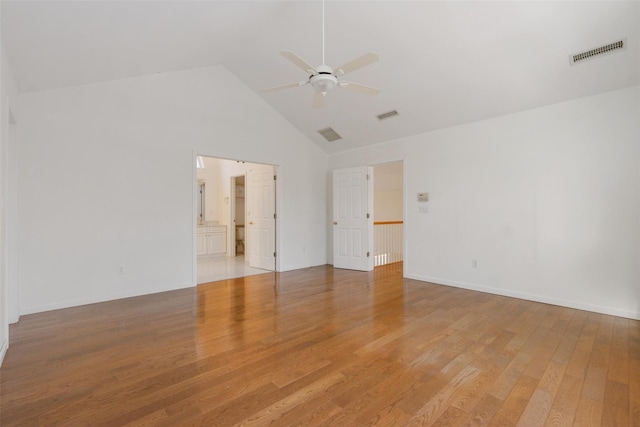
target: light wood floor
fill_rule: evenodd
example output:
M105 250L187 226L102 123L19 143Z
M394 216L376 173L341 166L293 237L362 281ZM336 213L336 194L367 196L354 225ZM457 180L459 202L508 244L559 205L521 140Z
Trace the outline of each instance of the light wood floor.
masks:
M278 274L273 273L202 285L194 288L26 316L11 328L11 345L0 373L0 425L55 425L88 426L152 425L165 426L194 425L291 425L314 426L405 425L640 426L640 322L615 317L402 279L400 263L365 273L319 267Z

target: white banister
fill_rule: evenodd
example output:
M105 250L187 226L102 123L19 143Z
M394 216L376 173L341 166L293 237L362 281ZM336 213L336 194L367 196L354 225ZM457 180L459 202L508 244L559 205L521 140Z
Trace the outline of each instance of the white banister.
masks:
M374 265L378 266L403 261L403 225L402 221L390 221L386 222L374 222Z

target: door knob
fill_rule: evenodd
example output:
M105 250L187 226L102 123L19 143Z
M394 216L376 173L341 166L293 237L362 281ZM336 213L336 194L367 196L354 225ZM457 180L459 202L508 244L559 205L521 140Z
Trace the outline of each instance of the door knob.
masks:
M336 221L334 221L333 224L336 225L339 223Z
M249 225L253 225L253 222L251 221L250 220Z

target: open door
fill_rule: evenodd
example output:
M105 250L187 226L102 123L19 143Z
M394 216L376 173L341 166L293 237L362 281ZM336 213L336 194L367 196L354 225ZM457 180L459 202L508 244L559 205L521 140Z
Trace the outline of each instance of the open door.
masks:
M368 166L333 170L333 264L335 268L340 268L366 271L370 271L374 269L373 246L373 168Z
M251 267L275 271L275 213L275 174L273 166L264 166L251 169L247 175L247 223L245 227L245 233L249 233L249 263Z

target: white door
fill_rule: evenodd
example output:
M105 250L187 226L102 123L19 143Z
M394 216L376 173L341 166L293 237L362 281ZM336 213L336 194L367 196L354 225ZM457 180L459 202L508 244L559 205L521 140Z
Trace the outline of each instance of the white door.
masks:
M245 235L248 239L249 263L251 267L269 270L275 270L275 179L274 167L270 166L264 166L250 170L247 175L248 183L245 187L247 191L247 223L245 227Z
M333 170L333 264L335 268L341 268L366 271L373 271L373 168L367 166L352 168Z

